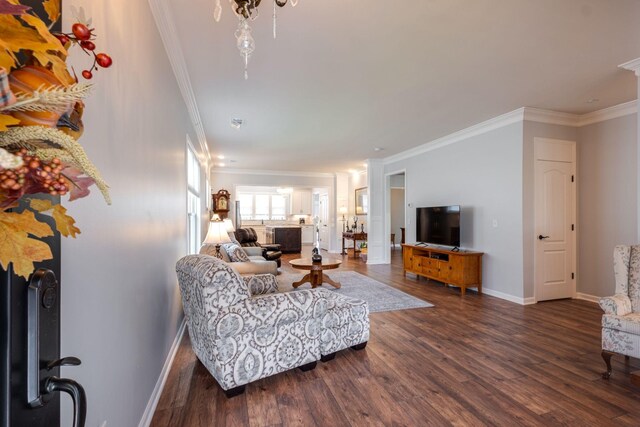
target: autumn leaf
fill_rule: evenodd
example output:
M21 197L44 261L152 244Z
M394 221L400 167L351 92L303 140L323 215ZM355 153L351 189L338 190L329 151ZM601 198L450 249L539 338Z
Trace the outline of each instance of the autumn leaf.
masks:
M8 126L20 124L20 120L13 117L13 116L2 114L0 114L0 131L5 131L8 127Z
M44 23L39 19L30 15L22 15L23 19L35 28L23 25L22 21L15 17L10 15L0 15L0 66L8 70L17 65L17 58L15 53L25 50L33 51L35 53L49 53L46 51L52 51L59 52L66 55L66 51L59 41L49 33L49 36L44 36L40 33L48 32Z
M49 245L28 235L32 235L38 237L45 237L53 235L51 228L48 224L37 221L33 212L26 210L20 213L4 211L0 213L0 265L6 270L11 262L12 263L15 274L22 277L27 278L34 268L33 263L53 258Z
M68 167L63 170L64 176L68 178L71 182L70 191L70 196L69 201L74 201L74 200L88 196L90 193L89 187L95 184L95 181L91 177L81 176L82 172L74 168Z
M75 226L75 219L67 214L66 216L67 209L60 204L53 204L50 200L40 199L31 199L30 204L30 208L41 213L46 213L52 210L52 216L56 224L56 229L65 237L71 237L75 238L77 234L81 233L80 229Z
M43 4L44 8L47 13L49 18L52 23L56 22L60 16L61 0L45 0Z
M19 15L23 14L30 10L31 8L27 6L17 4L13 4L6 0L0 0L0 14Z

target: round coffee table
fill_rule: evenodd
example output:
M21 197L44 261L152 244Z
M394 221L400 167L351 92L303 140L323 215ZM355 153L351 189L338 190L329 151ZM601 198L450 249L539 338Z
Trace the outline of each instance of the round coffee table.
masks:
M336 288L340 288L341 284L332 280L329 276L323 273L324 270L335 269L339 267L342 261L333 259L323 258L321 262L315 263L310 259L302 258L289 261L290 265L294 268L302 270L310 270L310 273L306 274L301 280L293 283L292 286L296 288L305 283L310 283L312 288L316 288L324 283L326 283Z

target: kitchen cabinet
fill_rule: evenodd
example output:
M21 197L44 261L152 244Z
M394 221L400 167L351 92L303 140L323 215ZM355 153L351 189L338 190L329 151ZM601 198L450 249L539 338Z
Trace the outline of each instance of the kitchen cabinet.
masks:
M301 252L301 227L297 226L268 226L266 229L267 244L280 244L282 253L297 253Z
M311 191L307 190L296 190L291 194L290 201L290 211L291 215L311 215L312 211L312 196Z
M305 244L313 244L314 242L314 226L312 225L304 225L306 226L302 226L302 243Z

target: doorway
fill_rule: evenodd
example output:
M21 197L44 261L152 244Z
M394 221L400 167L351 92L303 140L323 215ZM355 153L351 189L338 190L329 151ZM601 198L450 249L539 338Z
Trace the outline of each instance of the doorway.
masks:
M388 224L387 228L388 232L385 239L388 244L388 249L386 253L390 262L391 251L400 250L403 242L406 218L406 177L404 171L389 174L387 179L388 191L387 195L388 205Z
M541 301L575 297L576 291L576 243L577 239L576 216L576 142L539 138L534 138L534 164L535 175L534 204L535 226L534 277L536 301Z

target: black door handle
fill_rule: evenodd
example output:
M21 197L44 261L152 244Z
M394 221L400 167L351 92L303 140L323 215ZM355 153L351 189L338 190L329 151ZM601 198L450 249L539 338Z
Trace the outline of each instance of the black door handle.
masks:
M551 236L547 236L539 235L538 238L539 240L543 240L548 238Z
M87 405L85 392L82 386L74 380L55 377L50 377L45 380L43 393L63 392L68 393L72 399L73 403L73 427L85 427Z

